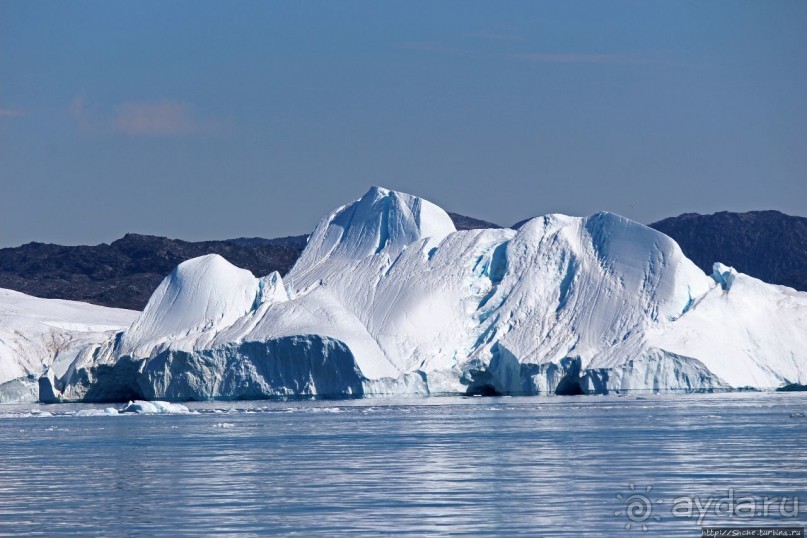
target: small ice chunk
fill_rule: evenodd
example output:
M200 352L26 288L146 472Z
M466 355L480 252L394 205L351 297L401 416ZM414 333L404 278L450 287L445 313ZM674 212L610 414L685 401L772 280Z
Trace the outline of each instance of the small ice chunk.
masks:
M220 428L231 428L235 427L235 423L222 422L217 423L213 424L213 427Z
M127 413L152 414L168 414L189 413L189 409L185 406L181 404L177 404L163 401L147 401L135 400L128 403L121 411Z
M78 417L103 416L113 416L119 414L118 410L114 408L108 407L109 408L99 409L95 408L87 409L82 409L76 412L74 416Z
M720 285L723 290L728 292L738 272L732 267L730 267L718 262L713 265L713 271L712 275L713 280Z
M103 410L99 409L79 409L75 414L76 417L84 417L99 416L103 416L104 414Z

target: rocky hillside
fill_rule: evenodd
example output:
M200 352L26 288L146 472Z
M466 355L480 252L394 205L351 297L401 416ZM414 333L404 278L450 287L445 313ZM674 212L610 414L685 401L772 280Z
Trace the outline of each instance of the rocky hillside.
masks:
M807 291L807 218L787 215L777 211L754 211L745 213L720 212L710 215L688 213L656 222L650 226L668 235L677 241L686 255L705 271L711 272L712 264L718 261L735 268L739 271L769 283L785 285L803 291Z
M229 241L189 242L145 235L128 234L114 243L91 246L65 246L37 243L31 243L15 248L0 249L0 287L16 290L33 296L77 300L107 306L141 310L158 284L176 265L187 259L216 252L238 266L246 268L257 274L267 274L275 270L285 272L293 265L302 249L289 246L264 244L245 246Z
M0 249L0 287L39 297L77 300L107 306L141 310L165 275L184 260L212 253L219 254L235 265L248 269L256 275L266 275L276 270L284 274L294 265L306 243L307 235L276 238L242 238L220 241L189 242L161 237L129 234L113 243L93 246L66 246L38 243L30 243L19 247ZM688 213L649 225L677 240L686 255L705 271L710 273L713 262L719 261L766 282L785 285L807 292L807 218L790 216L776 211L757 211L745 213L722 212L711 215ZM449 212L457 229L500 228L496 224Z
M142 310L153 292L165 276L182 261L207 254L219 254L235 265L250 270L253 274L261 276L277 271L284 275L295 263L306 243L307 235L271 239L257 238L242 238L220 241L190 242L153 236L128 234L113 243L90 246L66 246L38 243L29 243L20 247L0 249L0 288L10 289L39 297L76 300L106 306ZM491 223L452 213L450 215L458 229L499 227Z

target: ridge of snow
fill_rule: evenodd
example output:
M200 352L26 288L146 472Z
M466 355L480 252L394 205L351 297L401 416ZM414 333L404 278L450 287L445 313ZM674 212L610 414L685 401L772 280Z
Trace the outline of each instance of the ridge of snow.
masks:
M720 286L716 286L698 300L697 304L678 320L651 332L647 340L653 346L698 359L712 372L734 387L774 388L789 383L807 384L807 294L782 286L771 285L717 263L715 273L721 275Z
M456 231L452 220L446 212L434 204L416 196L373 186L367 193L353 203L340 207L321 221L309 237L306 247L290 273L294 278L302 277L309 270L325 262L337 259L350 260L360 260L369 256L381 254L394 258L409 245L423 238L431 238L433 243L437 243L446 236Z
M150 356L160 351L170 343L183 349L190 349L204 343L204 337L210 338L242 317L260 300L259 292L266 287L250 271L236 267L216 253L181 262L161 283L150 299L145 308L122 338L119 351L119 355L140 356Z
M93 341L104 339L115 332L127 328L138 314L134 311L111 308L73 301L40 298L5 289L0 289L0 383L30 375L39 375L48 367L55 364L61 372L71 362L82 347Z
M807 294L759 282L719 264L710 278L685 257L675 241L658 231L606 211L583 218L556 214L527 220L520 228L456 231L448 215L434 204L410 195L373 186L362 198L331 213L315 229L303 254L284 280L276 273L260 279L214 255L184 262L162 282L142 314L116 344L110 340L82 353L64 377L47 376L44 387L57 399L91 397L185 398L481 392L522 393L628 390L719 390L747 385L766 388L807 380Z

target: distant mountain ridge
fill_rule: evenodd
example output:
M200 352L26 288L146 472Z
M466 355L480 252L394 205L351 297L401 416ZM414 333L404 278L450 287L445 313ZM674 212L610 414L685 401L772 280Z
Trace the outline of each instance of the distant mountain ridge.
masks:
M307 235L292 236L269 239L261 238L239 238L227 240L194 242L131 233L111 243L89 246L65 246L32 242L18 247L0 249L0 287L22 292L37 297L74 300L112 307L142 310L153 292L165 276L183 261L208 254L219 254L235 265L249 270L256 275L267 275L274 271L284 274L290 270L306 245ZM457 229L500 228L495 224L454 213L449 213Z
M306 244L307 235L272 238L240 238L218 241L193 242L135 234L129 234L110 244L90 246L66 246L38 243L30 243L17 247L0 249L0 287L14 290L38 297L76 300L106 306L141 310L164 277L182 261L207 254L219 254L235 265L249 270L260 277L276 270L285 275L295 263ZM807 218L786 215L776 211L756 211L747 213L720 212L710 216L688 213L649 225L678 241L686 256L709 274L714 262L719 261L766 282L785 285L807 292ZM458 230L502 227L486 221L454 213L448 213Z
M251 247L264 245L285 246L300 249L304 249L307 243L308 235L300 235L296 236L288 236L268 239L257 237L248 238L244 237L227 240L226 241L242 247ZM494 223L455 213L448 212L457 230L479 229L492 228L497 229L502 227Z
M188 259L213 253L219 254L239 266L258 274L268 274L275 270L286 273L300 255L301 248L279 244L259 244L244 246L232 241L189 242L161 237L133 234L129 234L112 243L92 246L66 246L38 243L29 243L20 247L0 249L0 287L14 290L39 297L76 300L106 306L142 310L153 292L162 280L176 265Z
M683 250L684 254L705 271L710 272L713 263L719 261L749 275L770 283L783 285L807 292L807 218L789 215L773 210L740 213L723 212L707 215L688 213L658 221L649 226L673 238Z
M480 229L492 228L497 229L502 228L502 226L486 221L462 215L456 213L448 212L449 217L451 218L457 230Z

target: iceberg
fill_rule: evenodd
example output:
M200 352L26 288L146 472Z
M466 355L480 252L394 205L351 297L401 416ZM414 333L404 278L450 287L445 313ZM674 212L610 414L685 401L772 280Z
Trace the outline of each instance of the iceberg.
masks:
M186 261L167 276L129 328L85 345L62 372L52 368L38 380L41 401L92 401L245 399L283 397L340 397L459 394L576 394L633 391L712 391L751 387L763 390L807 381L807 294L766 284L717 263L711 277L697 268L668 235L605 211L584 218L556 214L533 218L516 229L456 230L447 213L433 203L410 195L373 186L363 197L330 213L316 226L300 259L285 277L275 273L259 279L214 254Z
M162 401L130 401L119 413L149 414L185 414L189 413L189 409L185 406L181 404L173 403ZM116 409L104 410L104 414L114 415L118 413Z
M38 395L37 378L49 368L54 375L62 375L83 349L90 344L105 339L126 328L137 318L139 312L104 307L78 302L34 297L10 290L0 289L0 403L27 401L36 401Z

